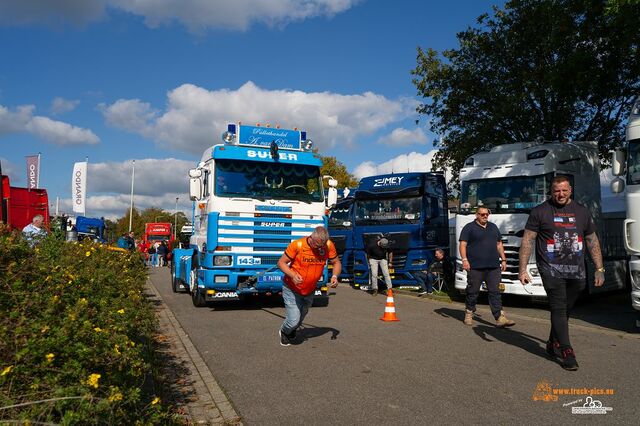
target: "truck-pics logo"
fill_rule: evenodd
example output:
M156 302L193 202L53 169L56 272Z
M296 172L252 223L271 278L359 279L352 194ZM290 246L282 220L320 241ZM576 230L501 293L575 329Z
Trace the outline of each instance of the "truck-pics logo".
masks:
M397 177L393 177L379 178L374 180L374 187L393 186L399 186L404 177L395 176Z

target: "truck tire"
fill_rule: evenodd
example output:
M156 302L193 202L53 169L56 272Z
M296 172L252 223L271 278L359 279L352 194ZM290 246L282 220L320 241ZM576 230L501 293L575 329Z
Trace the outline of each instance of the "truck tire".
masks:
M171 277L171 285L173 293L178 293L179 291L178 285L180 284L180 280L175 276L175 268L173 263L172 262L170 271Z
M207 303L206 302L204 296L200 290L196 287L192 293L192 302L194 306L195 307L199 308L201 307L205 307Z

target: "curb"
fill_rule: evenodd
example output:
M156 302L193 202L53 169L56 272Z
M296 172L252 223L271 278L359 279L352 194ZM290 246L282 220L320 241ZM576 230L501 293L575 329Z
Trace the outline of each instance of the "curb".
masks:
M156 308L160 331L171 339L172 346L172 355L182 361L189 371L189 375L183 379L190 385L196 397L191 399L183 408L186 412L189 424L230 425L242 425L240 417L193 344L189 337L165 303L156 288L150 276L147 281L147 287L155 299L159 302Z

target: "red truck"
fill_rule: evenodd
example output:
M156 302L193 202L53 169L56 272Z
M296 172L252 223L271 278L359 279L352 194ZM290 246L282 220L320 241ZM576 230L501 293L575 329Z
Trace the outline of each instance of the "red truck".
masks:
M145 246L155 243L157 241L165 241L169 245L173 240L172 227L172 223L145 223L145 233L143 239Z
M13 228L21 230L27 225L32 222L33 217L40 214L44 217L44 224L48 229L49 223L49 207L47 191L44 189L30 189L10 186L9 176L1 175L0 196L0 221L6 224Z

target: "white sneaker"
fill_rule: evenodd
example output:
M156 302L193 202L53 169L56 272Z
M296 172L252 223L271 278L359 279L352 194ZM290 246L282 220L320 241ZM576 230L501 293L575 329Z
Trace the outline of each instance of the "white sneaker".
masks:
M370 286L360 286L360 290L367 291L371 290L370 289Z

